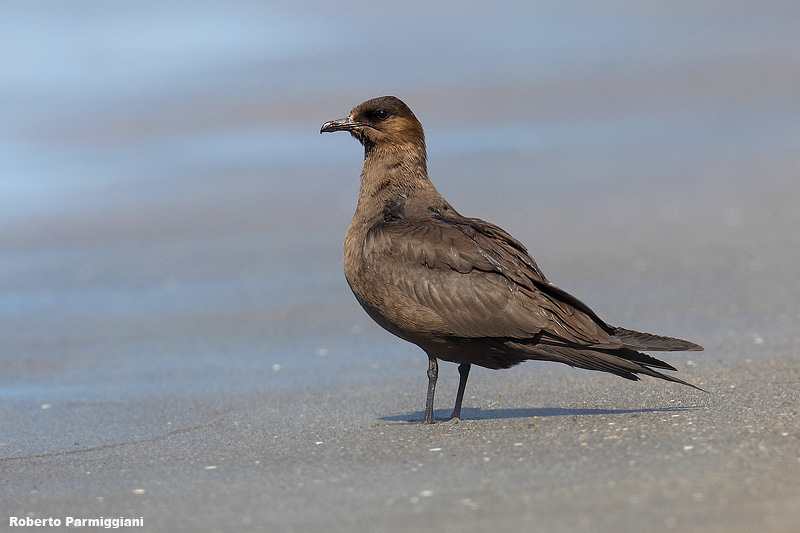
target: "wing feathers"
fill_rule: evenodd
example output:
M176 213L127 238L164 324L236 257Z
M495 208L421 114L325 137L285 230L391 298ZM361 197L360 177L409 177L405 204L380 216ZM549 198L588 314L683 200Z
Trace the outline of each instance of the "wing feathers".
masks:
M370 229L364 241L364 256L377 279L397 288L402 295L438 314L447 329L437 334L453 338L495 340L506 346L509 359L531 358L558 361L577 367L608 372L630 379L638 379L638 373L689 385L683 381L660 373L653 369L676 370L672 366L637 350L702 350L691 342L608 326L586 304L550 283L541 272L522 244L498 227L477 219L470 219L454 214L445 217L428 208L429 217L422 221L415 219L407 201L404 219L381 220Z

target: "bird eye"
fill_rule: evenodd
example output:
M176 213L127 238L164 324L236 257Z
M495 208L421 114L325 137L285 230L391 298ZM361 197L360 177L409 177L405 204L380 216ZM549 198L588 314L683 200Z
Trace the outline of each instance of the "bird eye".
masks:
M384 120L388 118L389 114L385 109L379 109L376 113L376 117L380 120Z

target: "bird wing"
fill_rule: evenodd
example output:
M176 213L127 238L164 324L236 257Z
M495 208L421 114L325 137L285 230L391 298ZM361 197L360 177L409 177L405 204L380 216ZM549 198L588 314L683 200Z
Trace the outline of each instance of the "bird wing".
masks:
M369 230L364 241L365 258L377 279L395 288L412 301L435 312L451 331L441 333L465 338L498 337L524 339L545 336L556 342L604 347L619 347L621 342L613 340L613 329L597 317L585 304L549 283L523 245L499 227L481 220L454 215L444 216L433 208L423 221L385 217Z

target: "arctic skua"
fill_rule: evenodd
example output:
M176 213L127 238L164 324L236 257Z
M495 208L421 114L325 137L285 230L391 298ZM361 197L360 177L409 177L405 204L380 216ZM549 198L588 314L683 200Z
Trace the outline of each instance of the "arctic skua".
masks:
M348 117L324 123L320 132L348 131L363 145L365 154L357 208L345 236L343 265L346 278L358 302L379 325L395 335L422 348L428 356L428 385L424 422L434 423L434 398L439 359L459 364L460 381L451 418L460 418L462 402L470 369L473 364L492 369L506 369L528 359L561 362L573 367L606 372L634 381L644 375L699 388L658 370L677 370L672 366L641 351L680 351L704 349L693 342L611 326L598 317L586 304L549 282L522 244L498 226L479 219L461 216L439 193L428 176L425 140L422 126L409 107L397 97L387 96L368 100L354 108Z

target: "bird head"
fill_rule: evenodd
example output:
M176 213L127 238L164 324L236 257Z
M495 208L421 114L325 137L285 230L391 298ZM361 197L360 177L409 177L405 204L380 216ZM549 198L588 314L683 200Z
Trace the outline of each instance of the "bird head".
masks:
M373 148L383 146L401 146L416 145L424 150L424 134L422 126L409 107L399 99L393 96L385 96L366 101L355 107L347 118L329 121L322 125L320 133L340 131L348 131L364 146L366 151L370 152Z

